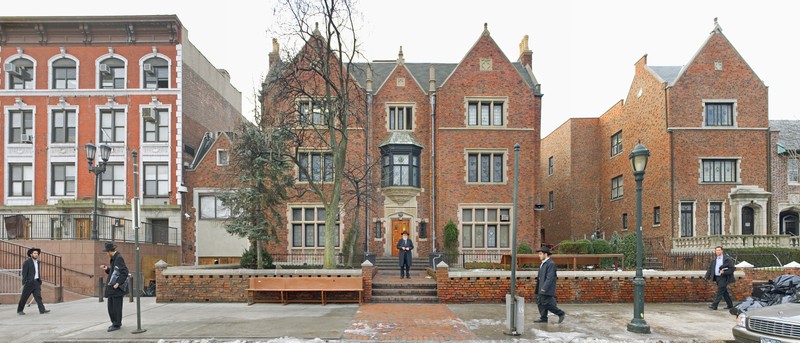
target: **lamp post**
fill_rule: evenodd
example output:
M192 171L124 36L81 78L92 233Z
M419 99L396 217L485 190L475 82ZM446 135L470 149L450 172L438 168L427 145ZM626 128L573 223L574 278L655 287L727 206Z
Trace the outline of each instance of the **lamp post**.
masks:
M88 171L95 174L95 181L94 202L92 216L92 223L91 240L98 240L97 210L99 181L100 177L106 170L106 166L112 149L109 145L103 144L100 145L100 158L95 165L94 162L96 156L97 148L92 142L85 144L85 149L88 162Z
M650 152L650 151L639 142L629 155L631 161L636 184L637 204L636 239L636 273L633 281L634 291L634 315L631 321L627 326L628 331L636 333L648 334L651 332L649 327L644 318L644 290L645 282L642 271L643 251L642 226L642 184Z

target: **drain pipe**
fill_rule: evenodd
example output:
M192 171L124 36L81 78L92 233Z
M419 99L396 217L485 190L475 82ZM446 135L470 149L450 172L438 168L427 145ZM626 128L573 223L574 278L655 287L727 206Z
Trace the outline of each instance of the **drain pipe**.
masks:
M429 70L429 82L431 122L430 124L431 136L430 148L431 154L431 167L430 171L431 187L430 191L431 193L431 226L432 252L437 252L436 237L436 165L436 158L435 154L436 148L435 137L436 127L435 123L436 101L436 88L435 69L433 65L430 65Z
M366 165L365 202L365 227L364 232L365 236L364 261L368 260L369 254L369 231L371 226L369 221L370 215L370 201L369 186L372 179L370 177L372 167L370 163L370 119L371 113L373 85L372 74L372 68L368 63L367 68L366 90L365 131L365 155Z

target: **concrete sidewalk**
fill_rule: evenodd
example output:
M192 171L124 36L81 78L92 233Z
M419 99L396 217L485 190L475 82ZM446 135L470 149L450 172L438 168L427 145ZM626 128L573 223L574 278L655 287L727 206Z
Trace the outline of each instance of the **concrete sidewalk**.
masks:
M45 304L52 313L41 315L31 307L25 316L16 315L16 305L0 304L0 342L271 342L335 341L340 342L369 341L454 341L582 342L720 342L733 340L731 330L735 318L724 310L713 311L706 308L707 304L645 304L645 318L653 333L649 335L631 334L625 329L633 314L633 304L564 304L559 306L568 314L563 324L535 324L538 314L535 304L526 304L524 329L519 337L505 336L505 304L461 304L457 305L415 304L331 304L324 306L317 304L256 304L251 306L241 303L155 303L154 298L141 298L141 313L143 333L131 334L137 327L135 302L125 301L122 331L106 332L109 322L105 303L98 302L96 297L58 304Z

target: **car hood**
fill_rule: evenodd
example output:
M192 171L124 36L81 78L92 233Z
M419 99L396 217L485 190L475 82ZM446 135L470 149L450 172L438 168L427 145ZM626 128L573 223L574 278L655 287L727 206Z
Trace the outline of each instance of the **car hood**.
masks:
M747 312L747 316L751 318L756 317L768 317L773 320L777 319L799 323L800 323L800 303L786 303L784 304L776 305L752 310Z

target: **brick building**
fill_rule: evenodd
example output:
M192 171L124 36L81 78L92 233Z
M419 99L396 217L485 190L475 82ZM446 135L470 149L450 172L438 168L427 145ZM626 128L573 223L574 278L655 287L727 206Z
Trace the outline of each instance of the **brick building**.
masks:
M719 244L729 247L779 245L780 238L770 219L770 166L771 134L768 121L767 88L729 41L716 21L714 29L694 56L684 66L649 66L646 55L635 63L635 74L626 99L617 103L597 119L570 119L542 141L542 199L551 199L541 218L547 242L588 237L597 228L607 238L614 232L632 233L636 222L636 194L629 154L639 141L651 152L643 183L643 234L652 252L708 250Z
M541 100L540 86L532 72L532 52L528 49L527 36L522 40L518 61L512 61L501 51L486 27L459 63L406 63L402 47L396 59L352 64L352 79L357 90L351 106L365 110L355 110L348 152L348 163L352 166L378 165L370 179L368 213L353 217L354 211L343 205L340 217L339 247L345 238L344 229L355 221L363 222L359 227L368 229L360 235L360 247L368 245L370 253L380 256L397 256L395 245L402 231L408 231L417 248L412 254L426 258L431 251L442 251L443 226L451 220L459 227L460 253L475 259L510 251L513 215L514 144L520 144L518 220L519 241L533 245L539 238L533 210L536 198ZM316 197L306 195L287 204L285 230L279 232L280 242L269 247L273 253L321 253L324 244L312 234L325 226L318 215L322 205ZM291 98L288 113L283 113L270 95L271 87L283 68L278 60L279 48L275 43L271 57L270 73L263 87L265 114L297 116L305 103ZM310 154L309 175L319 174L328 160L324 151ZM298 175L298 184L303 185L303 175Z
M770 221L773 233L795 237L800 235L798 228L798 216L800 212L800 158L800 120L770 120L770 127L772 131L772 143L770 147L772 184L772 214Z
M4 68L0 82L0 107L3 120L0 172L3 176L1 215L6 216L23 214L24 230L10 230L5 220L0 234L3 238L63 240L62 254L69 249L70 242L93 238L91 233L95 175L87 170L86 144L107 145L112 149L98 187L98 240L132 240L130 199L134 196L134 173L132 151L138 152L143 242L192 247L194 242L183 239L180 228L185 213L186 191L184 165L192 161L206 132L230 131L246 120L241 114L241 93L232 86L227 72L212 65L188 39L188 31L174 14L148 16L48 17L0 17L0 60ZM173 264L185 262L176 254L161 257ZM92 261L87 273L94 273L97 265Z

